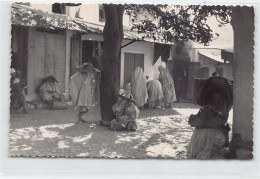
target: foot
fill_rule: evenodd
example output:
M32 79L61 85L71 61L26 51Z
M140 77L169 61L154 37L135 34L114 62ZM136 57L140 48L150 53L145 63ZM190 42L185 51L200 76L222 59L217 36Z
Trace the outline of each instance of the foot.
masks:
M24 115L25 114L28 114L28 110L23 110Z

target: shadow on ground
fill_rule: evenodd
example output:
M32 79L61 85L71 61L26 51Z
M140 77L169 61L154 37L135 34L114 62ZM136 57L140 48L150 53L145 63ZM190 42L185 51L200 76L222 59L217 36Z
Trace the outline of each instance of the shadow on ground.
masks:
M160 109L152 110L150 109L142 110L138 119L139 130L135 132L116 132L99 125L98 122L100 120L99 107L97 107L85 117L88 122L79 125L75 124L77 111L72 108L64 111L36 110L30 111L30 114L15 113L11 113L10 146L9 156L54 157L80 157L103 158L168 158L181 159L185 158L185 154L193 129L187 123L189 115L199 110L191 104L189 109L185 103L185 109L178 104L169 109Z

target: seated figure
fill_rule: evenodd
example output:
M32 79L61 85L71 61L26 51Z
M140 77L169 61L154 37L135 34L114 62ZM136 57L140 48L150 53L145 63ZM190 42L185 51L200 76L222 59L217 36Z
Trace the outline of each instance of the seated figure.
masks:
M119 131L125 130L130 131L136 131L138 127L136 122L136 118L137 118L139 114L139 110L135 104L132 96L131 93L125 93L122 95L118 95L120 98L118 102L114 105L113 104L112 109L116 117L116 119L114 119L110 122L110 126L112 130Z
M59 90L59 89L56 84L58 82L53 76L49 76L44 79L43 80L39 86L39 89L40 97L43 101L44 102L52 109L66 109L68 106L68 104L64 103L62 100L62 95Z
M25 99L25 93L24 88L25 90L26 86L22 79L19 71L15 71L15 70L13 67L11 70L11 83L10 81L11 87L11 98L10 96L11 102L11 109L17 109L22 107L23 108L23 112L26 113L28 112L28 107L27 103Z

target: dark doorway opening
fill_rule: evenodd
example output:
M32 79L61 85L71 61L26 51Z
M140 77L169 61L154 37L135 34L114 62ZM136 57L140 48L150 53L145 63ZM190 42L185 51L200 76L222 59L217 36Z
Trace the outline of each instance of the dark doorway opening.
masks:
M27 83L27 58L28 50L27 52L28 42L28 29L24 27L16 26L12 26L11 35L12 35L11 46L11 68L13 68L17 71L19 71L24 81Z
M188 81L189 67L190 61L188 60L181 60L175 59L174 61L173 74L173 78L175 86L176 96L178 100L179 101L180 101L187 98Z

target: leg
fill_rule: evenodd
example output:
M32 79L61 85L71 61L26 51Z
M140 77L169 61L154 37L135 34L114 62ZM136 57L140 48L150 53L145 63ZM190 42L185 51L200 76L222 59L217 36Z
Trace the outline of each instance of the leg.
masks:
M77 123L80 124L86 121L83 120L83 115L89 111L89 110L84 107L80 107L78 116L78 120Z
M24 95L21 95L20 99L23 109L24 114L25 113L28 113L28 104L25 99Z

